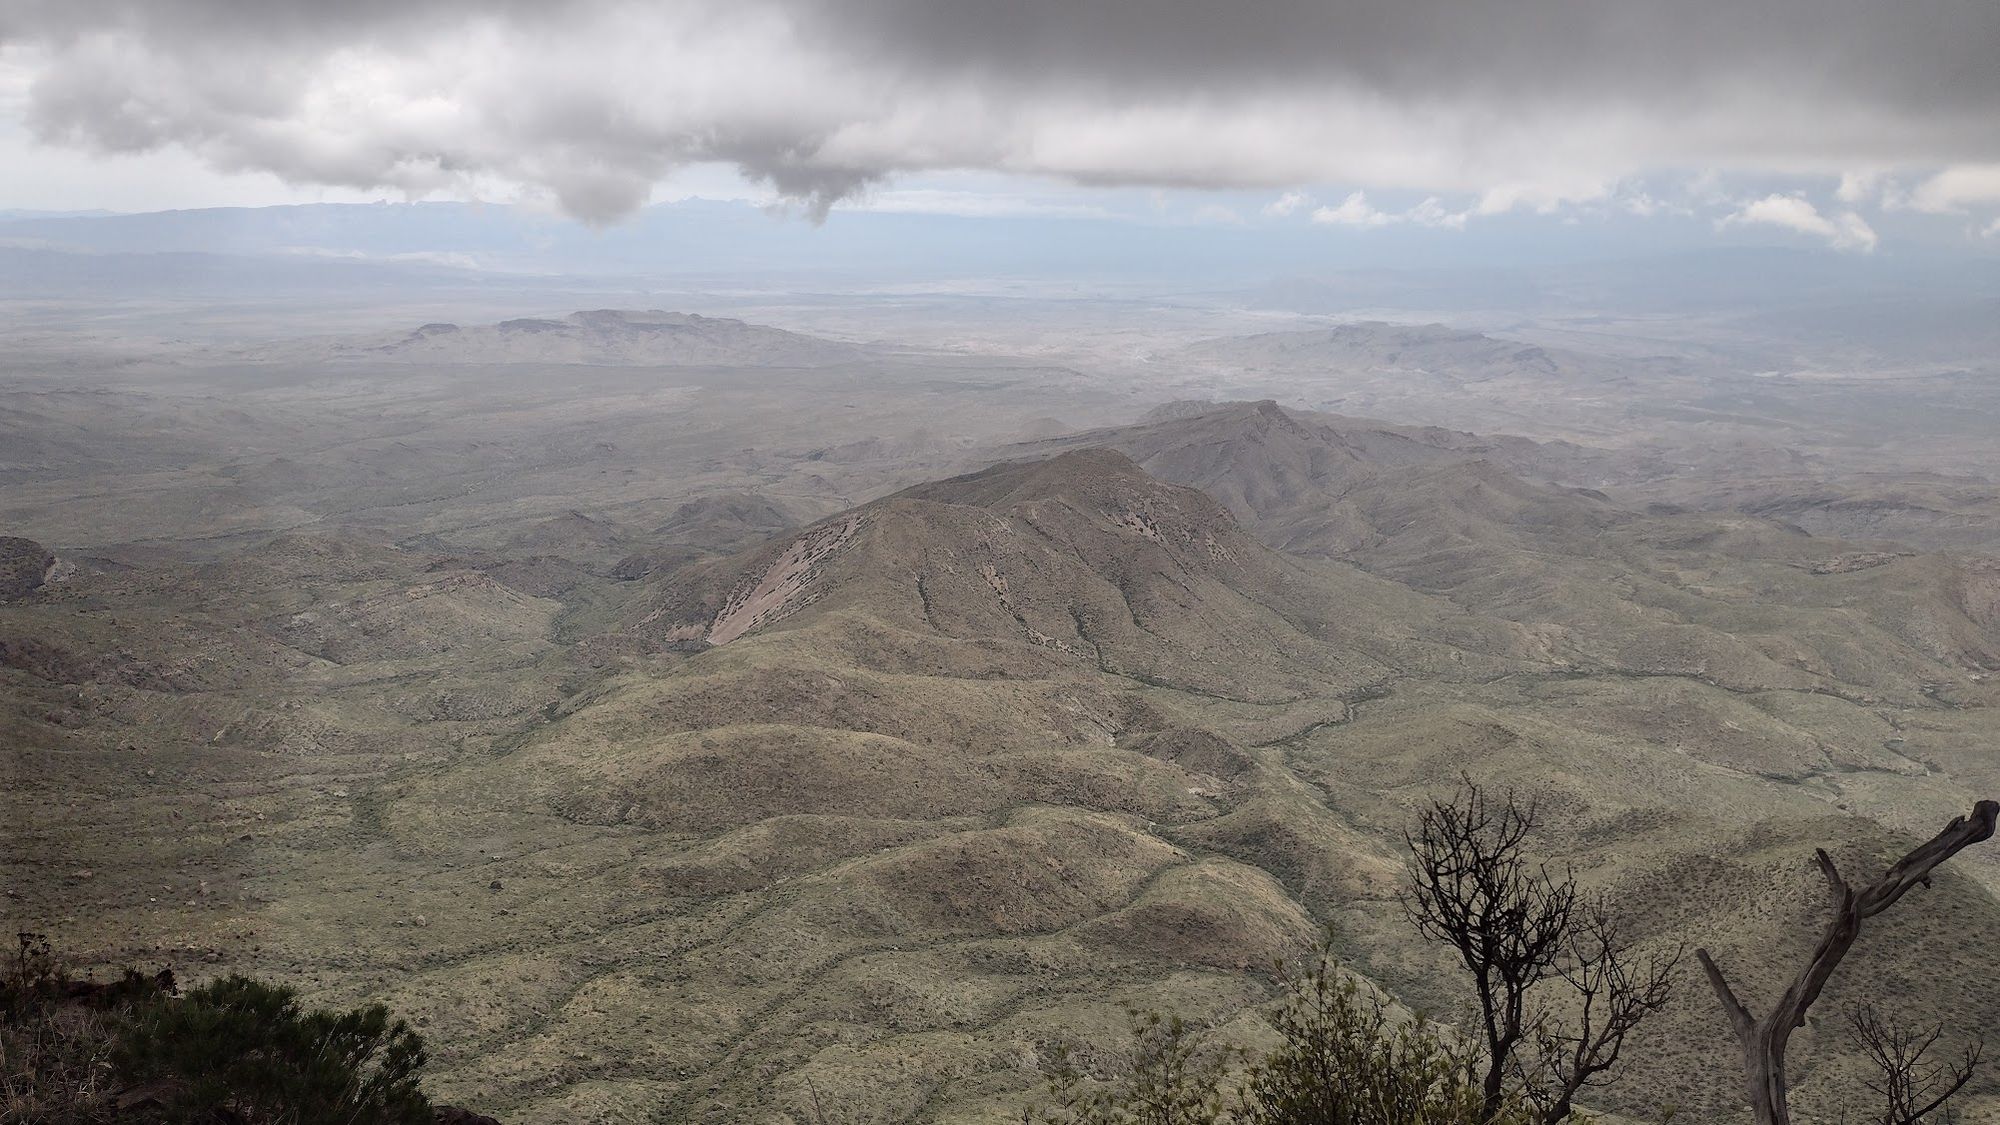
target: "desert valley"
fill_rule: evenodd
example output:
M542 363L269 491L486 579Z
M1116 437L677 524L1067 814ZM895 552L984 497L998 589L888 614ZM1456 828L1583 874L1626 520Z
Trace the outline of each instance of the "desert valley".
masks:
M1811 851L1875 872L2000 786L2000 367L1977 334L1892 363L1779 324L1546 315L1491 329L1261 308L1238 295L1133 303L1105 299L701 300L704 313L607 309L408 322L389 304L313 333L289 296L257 312L258 330L141 295L109 322L71 302L21 300L0 383L0 744L6 749L7 919L98 965L168 965L191 982L233 971L291 981L318 1003L387 1002L425 1034L436 1095L510 1121L1019 1121L1056 1043L1109 1052L1135 1009L1179 1013L1220 1043L1261 1043L1280 976L1329 934L1343 961L1404 1008L1459 1021L1468 1001L1448 953L1416 939L1399 906L1411 810L1464 777L1533 794L1554 826L1543 846L1615 907L1641 949L1702 944L1755 994L1775 991L1816 939L1824 891ZM2000 849L1971 849L1870 931L1831 989L1970 1034L2000 1005ZM1734 1121L1740 1080L1726 1018L1688 960L1671 1003L1589 1107L1626 1121ZM1866 1062L1829 1017L1795 1040L1796 1104L1833 1115L1866 1086ZM2000 1085L1984 1077L1961 1100L1969 1122L2000 1112Z

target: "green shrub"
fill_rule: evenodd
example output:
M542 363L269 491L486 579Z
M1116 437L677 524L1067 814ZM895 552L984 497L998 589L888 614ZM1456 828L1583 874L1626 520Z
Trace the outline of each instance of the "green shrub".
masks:
M1422 1018L1399 1021L1329 956L1322 955L1312 970L1297 980L1272 1020L1281 1042L1269 1053L1232 1072L1229 1064L1242 1056L1203 1048L1194 1029L1179 1019L1154 1015L1136 1019L1126 1056L1105 1076L1088 1075L1066 1048L1056 1047L1046 1067L1050 1100L1024 1114L1024 1125L1532 1125L1535 1116L1510 1095L1495 1116L1487 1116L1481 1080L1483 1055Z
M1052 1102L1023 1116L1027 1125L1212 1125L1227 1120L1222 1085L1225 1074L1224 1060L1199 1051L1194 1028L1179 1018L1135 1014L1127 1055L1108 1078L1094 1081L1082 1071L1067 1048L1057 1046L1046 1070Z
M1283 1042L1249 1072L1238 1119L1246 1125L1486 1125L1480 1078L1480 1055L1455 1043L1424 1018L1395 1022L1379 999L1364 994L1353 977L1342 972L1330 958L1322 957L1312 972L1296 983L1289 999L1274 1021ZM1531 1117L1509 1106L1490 1125L1525 1125Z
M232 975L174 1000L164 1000L138 1010L123 1029L114 1052L114 1064L125 1081L150 1093L158 1120L182 1125L222 1120L257 1125L430 1125L431 1109L417 1082L426 1057L419 1036L377 1004L343 1013L301 1010L292 990Z

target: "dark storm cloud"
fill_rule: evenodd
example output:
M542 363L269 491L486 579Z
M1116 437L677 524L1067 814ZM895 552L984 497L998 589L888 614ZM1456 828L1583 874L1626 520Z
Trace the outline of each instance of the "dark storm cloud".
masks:
M1565 94L1672 99L1702 86L1812 88L1921 112L2000 107L2000 6L1984 0L1650 0L1527 0L1510 3L1468 3L1463 0L1265 0L1231 4L1190 0L834 0L800 0L792 8L810 27L886 64L918 62L939 69L973 68L1010 81L1055 74L1086 81L1166 92L1180 86L1309 81L1338 77L1393 96L1484 95L1507 97Z
M595 0L270 0L17 0L0 15L0 43L29 127L48 141L116 152L179 144L224 169L265 169L297 182L422 190L488 179L544 187L585 218L612 219L636 206L656 179L688 161L727 161L816 210L898 171L968 168L1055 175L1092 183L1275 187L1316 181L1475 194L1486 211L1594 197L1621 178L1661 167L1831 173L1867 167L1974 165L2000 161L2000 5L1988 0L1754 0L1748 1L1532 0L1501 4L1408 0L1205 2L1190 0L691 0L669 4Z

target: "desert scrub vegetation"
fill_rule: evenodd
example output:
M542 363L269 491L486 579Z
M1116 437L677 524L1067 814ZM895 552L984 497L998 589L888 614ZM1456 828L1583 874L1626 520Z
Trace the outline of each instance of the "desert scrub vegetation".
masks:
M1532 1125L1538 1119L1523 1100L1504 1094L1496 1112L1489 1114L1481 1084L1479 1054L1421 1016L1400 1018L1324 950L1314 966L1292 982L1272 1021L1279 1045L1256 1057L1204 1049L1197 1029L1174 1017L1136 1015L1130 1043L1120 1064L1105 1075L1088 1075L1067 1049L1054 1049L1047 1065L1048 1100L1024 1113L1024 1125Z
M1426 802L1405 838L1409 862L1404 908L1416 933L1451 949L1470 981L1476 1033L1459 1036L1419 1015L1401 1020L1334 961L1330 940L1312 969L1293 982L1272 1021L1280 1045L1231 1076L1229 1060L1202 1054L1191 1029L1178 1019L1150 1016L1136 1022L1127 1066L1094 1084L1063 1054L1050 1067L1050 1104L1029 1114L1030 1125L1558 1125L1585 1120L1575 1103L1579 1093L1606 1080L1641 1023L1667 1006L1680 951L1639 955L1603 900L1584 893L1574 875L1532 855L1528 846L1539 825L1540 809L1511 792L1489 793L1466 777L1453 795Z
M1246 1125L1290 1125L1296 1123L1407 1125L1528 1125L1533 1120L1521 1099L1505 1093L1490 1113L1478 1079L1478 1057L1420 1015L1404 1020L1393 1019L1386 1005L1324 953L1315 968L1298 983L1274 1021L1282 1044L1248 1072L1239 1116Z
M117 982L101 983L65 972L42 935L22 934L0 987L0 1121L6 1125L90 1125L110 1121L168 1125L430 1125L434 1120L485 1121L457 1110L435 1110L419 1086L426 1057L420 1036L378 1004L343 1012L306 1009L290 988L238 976L226 977L180 995L170 972L149 976L128 970Z
M129 970L119 981L106 984L75 978L62 969L45 935L22 933L0 979L0 1121L10 1125L86 1125L115 1118L118 1074L112 1057L121 1020L127 1012L175 989L170 972L149 977Z
M1451 950L1469 979L1475 1004L1463 1035L1439 1028L1420 1015L1400 1019L1334 960L1330 939L1313 970L1293 982L1271 1022L1280 1044L1256 1060L1204 1049L1198 1032L1179 1019L1154 1015L1136 1018L1127 1057L1107 1074L1089 1075L1061 1048L1045 1064L1049 1100L1023 1113L1023 1125L1575 1125L1593 1118L1576 1104L1579 1095L1609 1079L1641 1025L1668 1006L1685 947L1640 953L1604 899L1583 891L1573 873L1531 853L1541 810L1511 791L1491 793L1464 777L1456 793L1424 803L1404 839L1409 856L1404 911L1416 933ZM1861 933L1863 923L1930 882L1936 868L1960 851L1994 836L2000 803L1983 800L1867 885L1850 884L1823 849L1814 858L1832 893L1830 916L1807 964L1777 1004L1761 1017L1746 1009L1706 949L1696 955L1741 1041L1745 1066L1744 1102L1759 1125L1790 1125L1784 1047ZM1955 1059L1937 1050L1945 1027L1911 1028L1869 1007L1849 1009L1850 1032L1876 1075L1864 1083L1877 1102L1864 1119L1876 1125L1948 1125L1959 1120L1952 1104L1984 1062L1984 1037L1975 1035ZM1675 1120L1672 1107L1659 1107L1658 1121ZM1850 1105L1840 1125L1856 1120Z

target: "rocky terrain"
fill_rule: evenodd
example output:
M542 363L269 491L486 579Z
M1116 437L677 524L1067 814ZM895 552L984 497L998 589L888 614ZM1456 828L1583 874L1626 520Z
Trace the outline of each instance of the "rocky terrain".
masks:
M1547 847L1607 894L1646 944L1706 943L1754 993L1786 975L1817 923L1816 845L1865 870L2000 788L2000 570L1976 481L1912 493L1907 473L1848 478L1837 439L1753 448L1696 472L1714 446L1623 429L1594 444L1552 412L1526 437L1462 425L1451 394L1389 422L1270 401L1147 400L1116 380L1017 359L895 353L819 367L692 365L424 358L120 369L89 381L30 373L0 387L6 531L0 651L9 923L50 933L94 963L167 962L190 979L239 968L299 982L321 1003L387 999L430 1037L439 1094L511 1121L813 1121L815 1096L852 1121L1016 1121L1055 1043L1105 1051L1133 1006L1182 1012L1222 1039L1255 1040L1276 975L1330 928L1340 954L1404 1004L1454 1019L1465 999L1451 970L1399 917L1400 834L1415 803L1466 774L1530 791L1559 816ZM2000 1004L2000 857L1972 851L1871 933L1832 989L1961 1028ZM1453 371L1453 388L1619 381L1579 353L1371 326L1252 347L1295 377L1384 387L1366 354ZM1732 1121L1734 1048L1693 967L1677 1001L1596 1106L1638 1120ZM1829 1026L1796 1041L1800 1103L1839 1108L1862 1077L1850 1046ZM1733 487L1723 477L1746 465L1787 466ZM1915 514L1864 520L1860 502Z
M0 538L0 602L19 600L31 594L43 585L56 563L55 557L42 545L32 540L15 537Z

